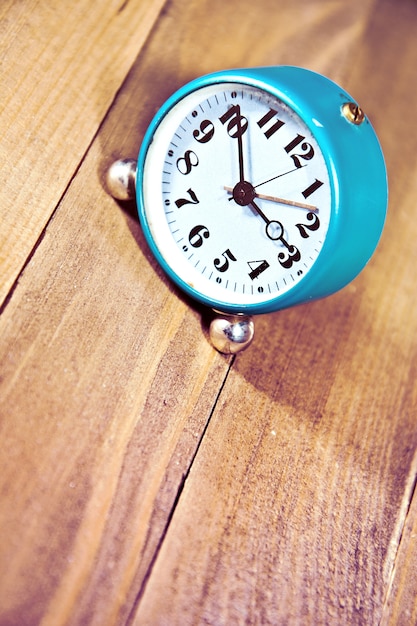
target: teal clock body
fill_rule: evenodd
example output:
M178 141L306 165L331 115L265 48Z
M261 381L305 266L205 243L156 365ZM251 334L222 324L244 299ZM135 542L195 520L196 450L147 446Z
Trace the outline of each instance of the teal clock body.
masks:
M348 93L324 76L298 67L279 66L225 71L207 75L190 82L170 97L156 114L144 137L137 162L136 192L139 217L148 243L158 262L178 287L198 302L225 313L250 315L274 311L326 296L344 287L364 268L378 244L385 220L388 196L386 168L380 145L371 123Z

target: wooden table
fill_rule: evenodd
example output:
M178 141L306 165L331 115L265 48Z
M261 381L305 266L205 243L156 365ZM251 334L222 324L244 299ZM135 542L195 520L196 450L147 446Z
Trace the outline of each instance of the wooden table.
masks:
M0 9L0 156L0 296L1 530L0 625L53 625L218 626L249 625L416 625L417 501L414 495L417 467L417 87L417 4L411 0L311 0L301 3L288 0L199 0L105 0L101 1L3 0ZM193 77L222 68L277 64L301 65L326 74L354 95L369 115L385 151L390 183L390 210L380 246L364 272L341 292L324 300L256 319L257 334L252 348L234 357L221 356L208 343L205 312L184 299L160 271L146 245L132 205L121 206L107 194L103 181L108 165L121 156L135 157L148 122L169 94Z

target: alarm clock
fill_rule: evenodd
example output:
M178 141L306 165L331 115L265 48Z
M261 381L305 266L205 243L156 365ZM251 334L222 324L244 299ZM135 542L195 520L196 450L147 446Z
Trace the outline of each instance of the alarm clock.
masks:
M246 347L253 340L253 315L276 311L330 295L352 281L368 262L380 239L386 215L388 194L387 177L383 154L373 127L355 100L337 84L322 75L299 67L277 66L228 70L205 75L184 85L164 103L153 119L144 137L137 160L118 160L108 171L108 187L113 196L120 199L129 197L134 183L139 219L147 242L157 261L172 281L191 298L216 311L210 332L213 345L222 352L234 353Z

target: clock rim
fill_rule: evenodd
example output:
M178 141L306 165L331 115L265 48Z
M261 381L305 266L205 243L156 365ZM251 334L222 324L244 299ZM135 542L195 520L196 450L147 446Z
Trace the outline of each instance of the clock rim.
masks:
M195 300L209 307L229 313L261 314L285 308L329 295L345 286L362 270L372 255L381 235L385 219L388 197L386 168L380 144L368 119L360 126L355 126L348 122L342 113L343 103L354 100L348 93L331 80L310 70L293 66L270 66L272 67L226 70L202 76L188 83L177 91L162 105L149 126L142 143L138 158L136 195L139 218L148 244L161 267L180 289ZM154 240L148 221L144 201L141 173L144 169L147 154L155 133L161 122L170 110L187 95L208 86L223 83L242 84L263 90L281 100L294 111L311 132L320 147L327 168L330 184L330 218L325 240L316 259L306 275L289 290L265 302L242 304L237 304L211 298L187 283L172 269L163 256ZM374 156L369 178L351 165L360 160L359 166L369 164L369 155ZM357 248L349 250L349 236ZM375 190L372 197L364 190L371 187Z

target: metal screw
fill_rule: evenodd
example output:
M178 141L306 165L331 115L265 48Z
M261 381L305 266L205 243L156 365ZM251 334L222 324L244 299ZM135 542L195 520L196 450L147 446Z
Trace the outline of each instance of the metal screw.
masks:
M362 124L365 120L365 115L363 111L356 103L352 102L347 102L342 107L342 113L347 120L354 125L358 125Z

